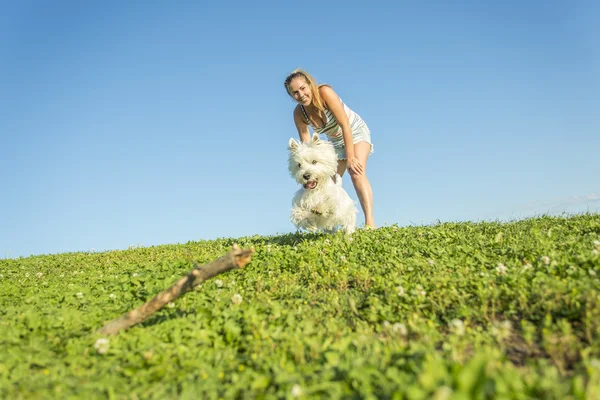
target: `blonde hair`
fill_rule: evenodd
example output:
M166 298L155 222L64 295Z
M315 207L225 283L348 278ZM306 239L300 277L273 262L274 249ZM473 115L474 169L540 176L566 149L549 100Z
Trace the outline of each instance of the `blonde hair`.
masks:
M317 85L313 77L305 71L300 69L295 69L291 74L287 76L284 82L284 85L289 96L292 97L289 86L292 80L299 77L303 77L310 88L312 93L312 102L315 107L322 112L324 112L324 103L321 97L318 89L322 86L330 86L325 84Z

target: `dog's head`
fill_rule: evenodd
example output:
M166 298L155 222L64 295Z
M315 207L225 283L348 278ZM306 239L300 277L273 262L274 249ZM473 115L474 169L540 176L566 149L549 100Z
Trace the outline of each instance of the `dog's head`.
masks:
M319 188L321 183L325 182L337 173L337 158L333 146L330 142L320 140L319 135L315 133L308 143L299 142L292 138L289 141L288 145L289 155L288 166L291 176L306 189L313 190Z

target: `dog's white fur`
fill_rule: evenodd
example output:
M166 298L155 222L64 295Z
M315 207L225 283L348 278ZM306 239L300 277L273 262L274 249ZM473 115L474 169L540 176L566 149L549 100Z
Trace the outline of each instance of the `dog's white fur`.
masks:
M341 176L337 175L337 158L332 144L328 141L322 141L316 132L308 143L299 142L292 138L288 142L289 155L288 166L291 176L302 186L296 193L292 201L291 222L299 229L305 229L312 232L319 230L327 232L334 232L340 228L346 233L350 234L355 231L357 209L354 202L343 188ZM335 181L331 178L335 177Z

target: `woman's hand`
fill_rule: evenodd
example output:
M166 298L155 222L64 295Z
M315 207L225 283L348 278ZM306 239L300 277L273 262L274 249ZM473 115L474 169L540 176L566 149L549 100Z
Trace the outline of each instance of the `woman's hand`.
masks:
M363 174L363 167L358 158L354 156L348 156L347 161L347 167L348 171L352 174L361 175Z

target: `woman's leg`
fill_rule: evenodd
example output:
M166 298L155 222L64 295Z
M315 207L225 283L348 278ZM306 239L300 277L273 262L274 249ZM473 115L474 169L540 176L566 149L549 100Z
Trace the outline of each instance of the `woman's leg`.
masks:
M346 169L347 165L347 160L343 159L342 160L338 160L337 173L341 177L342 177Z
M354 151L355 155L359 160L363 168L363 172L361 175L350 172L351 178L362 208L365 218L365 225L375 228L376 227L373 215L373 196L371 186L366 174L367 168L367 162L371 149L371 145L367 142L359 142L354 144ZM339 173L342 160L338 161L338 173ZM343 167L346 168L346 161L343 159Z

